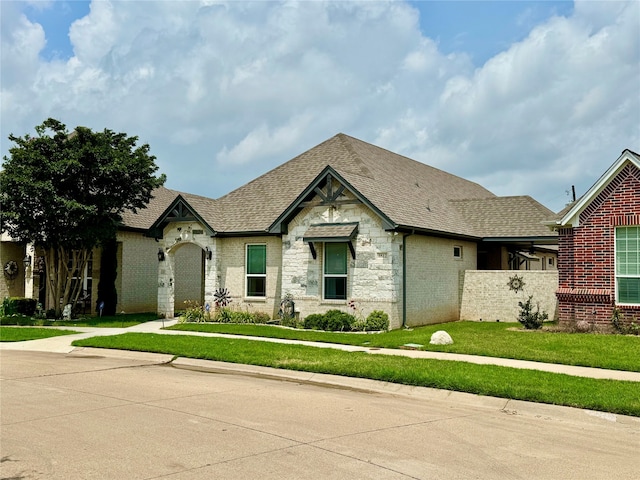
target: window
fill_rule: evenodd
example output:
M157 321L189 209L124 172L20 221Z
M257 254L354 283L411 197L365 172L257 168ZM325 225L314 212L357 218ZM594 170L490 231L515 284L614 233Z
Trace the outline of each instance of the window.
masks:
M455 259L462 259L462 246L454 246L453 249L453 255Z
M247 245L246 252L246 296L251 297L266 297L266 245L255 245Z
M616 239L615 243L616 255L616 295L618 303L629 304L640 304L640 226L633 227L620 227L616 228Z
M324 298L332 300L347 300L347 257L348 253L347 243L324 243Z
M553 266L554 264L554 259L553 257L549 257L548 260L548 264L549 266Z

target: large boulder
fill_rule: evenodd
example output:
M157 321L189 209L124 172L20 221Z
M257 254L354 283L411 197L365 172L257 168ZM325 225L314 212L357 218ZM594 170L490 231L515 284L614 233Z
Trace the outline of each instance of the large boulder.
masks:
M440 330L433 333L430 340L430 344L439 345L444 345L453 344L453 341L450 335L445 331Z

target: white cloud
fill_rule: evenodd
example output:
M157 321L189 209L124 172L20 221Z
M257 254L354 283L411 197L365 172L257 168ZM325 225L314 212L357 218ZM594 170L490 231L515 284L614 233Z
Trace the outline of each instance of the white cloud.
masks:
M626 147L640 149L640 98L640 56L637 32L640 3L577 1L571 17L553 17L532 29L528 36L475 69L466 53L443 55L435 42L419 30L418 11L403 2L92 2L90 14L72 24L69 33L75 55L66 62L40 59L46 33L7 2L2 2L2 153L8 151L5 132L25 133L51 115L73 127L77 125L126 131L149 143L172 188L217 197L341 131L471 179L500 194L529 194L550 206L559 209L572 182L583 192Z

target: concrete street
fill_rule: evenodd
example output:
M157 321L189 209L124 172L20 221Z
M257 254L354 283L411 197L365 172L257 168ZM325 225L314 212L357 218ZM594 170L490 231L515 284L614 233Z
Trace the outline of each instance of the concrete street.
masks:
M370 381L182 359L171 362L171 356L79 348L67 353L4 349L0 351L0 479L16 479L326 479L636 479L640 470L640 419L610 414Z

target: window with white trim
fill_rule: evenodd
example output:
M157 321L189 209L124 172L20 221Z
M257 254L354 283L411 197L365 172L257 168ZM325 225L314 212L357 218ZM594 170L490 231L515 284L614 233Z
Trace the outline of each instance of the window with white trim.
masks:
M616 295L617 303L624 304L640 304L640 226L629 226L627 227L617 227L615 233L615 251Z
M347 300L347 280L348 258L348 244L343 242L335 243L324 243L324 299L331 300Z
M266 297L266 244L248 244L246 247L246 297Z
M454 259L462 259L462 253L463 251L462 246L454 246L453 249L453 255Z

